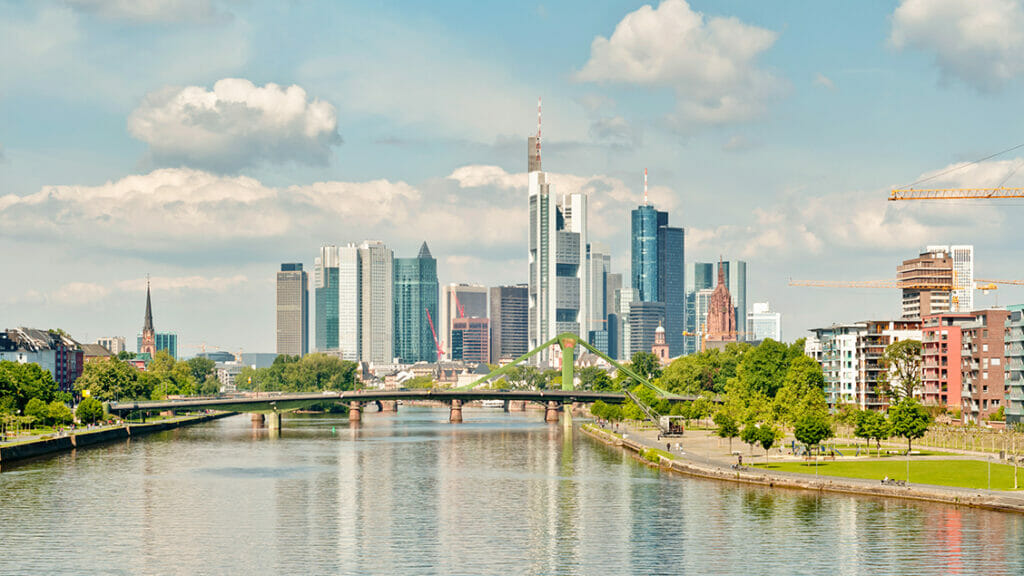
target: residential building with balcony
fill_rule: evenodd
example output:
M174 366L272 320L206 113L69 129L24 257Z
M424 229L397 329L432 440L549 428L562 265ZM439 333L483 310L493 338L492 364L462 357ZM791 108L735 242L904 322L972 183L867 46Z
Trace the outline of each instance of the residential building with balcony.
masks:
M948 410L958 410L961 406L962 383L963 327L974 322L974 315L969 313L945 313L925 316L922 322L922 402L926 404L946 406Z
M1004 383L1006 388L1005 411L1005 421L1007 426L1012 426L1024 422L1024 305L1007 306L1008 315L1004 331L1005 358L1004 373Z
M886 381L892 389L900 389L903 384L896 379L895 371L885 366L882 359L889 345L904 340L922 340L921 322L910 320L880 320L865 322L866 330L858 336L856 353L858 372L855 404L861 409L872 409L879 410L887 407L890 399L886 391L881 388Z
M966 423L980 424L985 422L992 413L997 412L1004 402L1007 395L1004 367L1005 355L1005 324L1009 314L1005 309L987 309L973 312L975 319L973 323L963 326L963 355L961 366L963 386L962 393L962 420Z

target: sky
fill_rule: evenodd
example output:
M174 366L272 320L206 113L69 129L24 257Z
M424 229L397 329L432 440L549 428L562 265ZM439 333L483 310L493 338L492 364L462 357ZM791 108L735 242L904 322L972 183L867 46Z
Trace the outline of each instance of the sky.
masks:
M143 323L146 277L151 276L156 329L177 332L182 356L207 347L271 353L275 345L275 274L282 262L301 262L311 271L319 245L382 239L401 257L413 257L424 240L438 260L440 281L498 285L526 281L527 195L526 138L537 130L537 98L543 97L543 162L558 191L589 194L591 239L611 247L614 271L628 275L629 211L643 200L642 170L649 172L651 202L686 230L686 261L747 260L748 302L769 301L783 316L783 339L792 341L818 325L898 317L900 296L895 290L789 288L789 279L855 280L893 279L896 265L929 244L974 244L978 278L1024 279L1018 261L1024 203L1011 201L887 202L889 189L928 178L931 187L1024 186L1024 148L972 163L1024 143L1019 97L1024 71L1024 4L1019 0L848 2L665 1L649 4L616 0L492 3L463 0L346 2L230 0L0 0L0 327L62 328L84 343L119 334L133 342ZM980 307L1024 302L1024 288L1004 287L975 299Z

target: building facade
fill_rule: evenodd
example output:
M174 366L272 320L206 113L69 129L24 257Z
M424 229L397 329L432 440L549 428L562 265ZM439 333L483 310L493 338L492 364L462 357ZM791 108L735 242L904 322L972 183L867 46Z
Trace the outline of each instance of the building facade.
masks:
M1005 411L1005 420L1007 427L1021 424L1024 420L1024 305L1007 306L1008 316L1006 321L1004 343L1005 349L1004 383L1006 388Z
M709 342L733 342L737 340L737 318L731 295L727 286L724 264L720 262L719 266L718 283L712 293L708 303L705 339Z
M945 313L925 316L922 320L922 350L921 399L924 404L945 406L948 410L957 410L961 408L962 400L962 390L963 327L974 322L974 316L969 313Z
M15 362L25 364L36 364L42 369L48 371L60 389L65 392L72 392L74 383L82 374L85 361L83 350L77 342L62 332L54 330L42 330L23 327L0 331L0 360Z
M490 363L497 364L508 361L525 354L529 351L528 344L528 285L522 284L513 286L499 286L490 288Z
M931 247L916 258L903 261L897 268L897 280L902 292L902 315L904 319L919 319L932 314L941 314L953 311L952 285L954 281L953 260L948 251L941 247Z
M101 337L96 340L96 343L102 346L115 355L127 351L126 344L126 337L115 336L113 337Z
M805 353L815 358L821 365L825 383L825 396L829 405L834 407L844 403L849 404L861 404L857 393L861 388L858 384L859 369L857 357L858 338L867 331L867 323L853 323L855 324L835 325L825 328L811 329L812 335L805 342Z
M752 304L752 311L747 315L746 338L749 341L761 341L769 338L776 341L782 342L781 329L781 314L777 312L772 311L768 302L760 303L756 302Z
M439 290L436 260L432 256L425 241L416 258L394 258L394 332L395 336L394 353L400 363L434 362L438 360L437 350L428 316L438 318Z
M394 345L393 252L381 241L365 241L359 247L359 257L361 281L360 288L361 307L360 312L361 346L360 360L376 364L388 364L394 360Z
M702 310L698 302L698 293L703 290L711 291L714 287L715 276L713 263L692 262L686 265L685 282L685 323L687 333L684 337L684 354L693 354L701 350L701 338L706 322L706 298Z
M586 289L586 248L589 241L587 229L587 195L582 193L557 195L547 175L541 168L539 149L529 151L528 165L532 170L528 174L529 243L528 249L529 279L529 348L534 349L564 331L586 336L590 329L589 293ZM536 364L551 365L560 358L549 349L533 357Z
M308 276L301 263L282 263L276 278L277 297L276 310L276 353L294 356L305 356L308 352L309 316L309 305Z
M1005 326L1009 313L1004 309L987 309L972 312L975 321L963 327L964 358L962 360L962 419L964 423L982 424L1003 405L1007 395L1004 366L1005 358Z
M488 318L488 288L482 285L459 283L452 283L445 286L443 290L441 305L441 320L439 336L444 346L450 347L452 331L454 320L461 317L468 318Z
M337 246L325 245L320 248L319 256L315 259L314 280L315 304L315 346L317 351L322 353L327 351L339 349L339 285L340 281L339 262L339 250Z
M662 328L663 333L666 314L666 308L664 302L645 302L637 301L630 304L628 319L630 338L630 347L627 360L632 358L636 352L650 352L655 343L658 328Z
M489 348L490 336L489 318L457 318L453 323L451 351L452 360L457 360L469 363L487 363L490 359L490 352Z
M665 306L665 325L666 339L672 356L682 355L685 351L686 311L686 293L684 251L684 232L682 228L669 226L669 213L655 209L646 203L631 211L631 284L638 302L662 302ZM636 343L649 350L654 341Z
M586 336L589 343L607 355L608 351L608 321L609 307L608 278L611 268L611 259L610 252L604 244L594 242L587 245L586 275L590 306L589 332Z

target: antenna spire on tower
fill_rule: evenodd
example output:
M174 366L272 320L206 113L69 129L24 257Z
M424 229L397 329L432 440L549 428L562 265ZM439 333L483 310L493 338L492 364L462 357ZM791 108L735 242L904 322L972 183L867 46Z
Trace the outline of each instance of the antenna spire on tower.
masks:
M536 154L536 158L538 169L540 168L541 164L541 119L542 101L541 97L538 97L537 122Z
M647 206L648 204L648 185L647 170L645 167L644 172L644 205Z

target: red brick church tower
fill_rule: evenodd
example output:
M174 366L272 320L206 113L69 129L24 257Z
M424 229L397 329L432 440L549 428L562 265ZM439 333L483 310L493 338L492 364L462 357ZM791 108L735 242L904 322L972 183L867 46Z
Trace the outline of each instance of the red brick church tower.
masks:
M709 300L706 325L707 335L706 339L710 341L733 342L737 340L736 314L732 302L731 296L726 285L724 267L720 258L718 273L718 283Z
M149 281L147 278L147 286L146 307L143 331L142 332L142 344L139 351L141 353L148 353L151 358L155 356L156 350L155 335L155 331L153 326L152 315L151 298Z
M666 342L666 336L664 327L660 324L659 325L655 332L655 341L652 347L652 352L658 359L662 365L667 365L670 359L669 348Z

